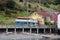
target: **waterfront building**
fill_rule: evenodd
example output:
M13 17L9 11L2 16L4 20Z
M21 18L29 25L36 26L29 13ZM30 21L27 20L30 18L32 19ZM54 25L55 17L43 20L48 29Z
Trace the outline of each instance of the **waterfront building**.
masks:
M46 22L48 18L48 22L50 19L49 14L46 12L35 12L33 13L29 16L33 19L37 19L40 25L44 25L45 24L45 20Z

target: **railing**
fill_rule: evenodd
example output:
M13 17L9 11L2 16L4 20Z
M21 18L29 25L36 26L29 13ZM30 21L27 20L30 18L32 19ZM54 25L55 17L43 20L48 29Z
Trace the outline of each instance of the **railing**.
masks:
M37 30L33 30L36 31L37 35L39 32L39 31L44 33L46 33L46 29L49 29L49 33L53 33L51 32L54 31L54 27L50 27L44 26L30 26L32 27L26 26L22 26L10 25L0 25L0 28L3 28L1 29L5 28L6 29L6 33L10 32L9 31L9 28L13 28L15 33L18 31L16 31L18 27L19 28L21 28L23 33L24 31L25 33L25 28L28 29L29 27L29 32L31 33L34 31L31 29L37 28L35 29ZM42 31L41 30L42 27ZM21 29L19 29L19 30L20 30ZM52 31L52 29L53 29L53 30Z
M49 26L43 25L45 26L37 26L39 25L33 26L28 26L27 25L25 26L26 25L22 26L10 25L0 25L0 28L55 28L55 27L51 25Z

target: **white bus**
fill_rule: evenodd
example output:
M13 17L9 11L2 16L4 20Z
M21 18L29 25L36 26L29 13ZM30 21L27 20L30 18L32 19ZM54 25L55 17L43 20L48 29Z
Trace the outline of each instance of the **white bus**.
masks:
M37 19L25 18L17 18L15 21L17 26L28 26L26 25L31 26L36 26L37 24Z

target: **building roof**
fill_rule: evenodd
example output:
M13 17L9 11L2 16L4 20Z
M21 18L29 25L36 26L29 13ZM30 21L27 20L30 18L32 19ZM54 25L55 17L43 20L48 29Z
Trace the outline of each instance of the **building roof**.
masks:
M50 15L46 12L38 12L36 13L45 17L49 16Z
M20 18L31 18L29 17L18 17L20 16L16 17L19 19Z
M54 14L50 14L50 18L52 22L53 20L56 21L57 21L57 14L53 13Z

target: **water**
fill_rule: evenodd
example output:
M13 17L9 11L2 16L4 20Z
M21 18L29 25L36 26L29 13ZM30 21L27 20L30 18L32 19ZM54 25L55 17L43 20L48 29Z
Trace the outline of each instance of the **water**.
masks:
M24 38L22 39L0 39L1 40L60 40L60 39L51 39L39 38Z
M2 34L0 34L0 40L60 40L60 37L59 39L55 39L47 38L42 37L40 33L40 35L32 35L20 33L21 34L12 34L14 33L7 35L4 33Z

